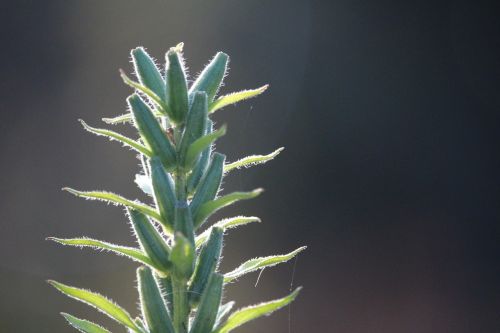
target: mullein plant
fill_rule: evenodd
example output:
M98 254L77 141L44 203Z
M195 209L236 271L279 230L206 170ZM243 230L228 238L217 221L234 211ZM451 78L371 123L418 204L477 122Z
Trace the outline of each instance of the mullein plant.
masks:
M256 217L240 216L224 219L210 225L206 222L215 211L239 201L254 198L261 193L262 189L218 195L223 177L233 170L267 162L280 153L281 148L268 155L252 155L228 164L225 155L214 151L214 142L226 133L225 125L215 129L210 115L228 105L257 96L266 90L267 85L253 90L247 90L216 97L227 70L228 55L218 52L193 83L189 87L180 43L167 52L165 70L160 70L142 46L131 51L137 81L133 80L121 72L122 80L135 91L127 99L129 113L113 118L102 119L109 124L131 123L137 130L140 138L135 140L111 130L92 127L81 121L87 131L119 142L138 153L143 172L137 175L135 181L150 199L151 205L128 199L110 192L94 191L79 191L69 188L64 189L77 196L123 206L138 243L138 248L122 246L89 238L49 239L61 244L109 251L129 258L142 265L136 270L141 316L134 318L124 309L100 294L53 281L48 282L63 293L95 308L124 326L131 333L227 333L247 322L286 306L296 298L300 288L283 298L243 308L232 312L234 301L222 302L224 287L246 274L285 262L296 256L305 246L284 255L254 258L245 262L230 272L223 273L218 270L225 231L238 226L261 221ZM90 321L61 313L70 324L83 333L104 333L108 330Z

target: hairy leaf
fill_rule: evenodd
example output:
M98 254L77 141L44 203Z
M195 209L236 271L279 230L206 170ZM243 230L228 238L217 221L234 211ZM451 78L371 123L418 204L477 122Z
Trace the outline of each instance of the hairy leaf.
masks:
M289 295L283 298L276 300L244 308L237 311L230 315L226 322L214 331L214 333L227 333L240 326L250 321L265 315L268 315L277 310L287 305L293 301L301 290L300 286L293 292Z
M123 70L120 70L120 75L125 84L126 84L147 96L150 100L156 104L156 106L160 108L160 113L164 113L165 105L165 104L161 98L149 88L139 83L132 80L127 76Z
M98 325L87 320L77 318L69 314L65 313L61 313L62 316L67 320L69 324L78 330L84 333L111 333L108 330Z
M68 296L85 303L97 309L123 325L132 329L133 331L140 332L140 330L136 325L128 312L107 298L97 293L82 289L73 287L51 280L47 281L57 289Z
M232 204L238 201L251 199L256 197L262 193L264 189L256 189L250 192L234 192L210 201L202 205L194 219L194 225L195 229L202 225L205 220L211 215L220 209L227 206Z
M224 276L224 280L226 283L238 278L241 276L254 271L268 267L274 266L278 264L286 262L294 257L299 253L307 248L303 246L287 254L255 258L247 261L232 271L225 274Z
M184 164L186 168L190 169L194 164L198 158L201 152L207 148L216 140L222 136L226 134L226 127L224 124L222 127L215 131L211 133L207 134L196 140L190 145L186 153L185 163Z
M264 92L270 85L265 85L259 88L250 90L245 90L228 94L220 97L211 103L209 109L209 113L212 113L228 105L234 104L244 100L252 98L257 96Z
M80 118L79 122L80 121L83 126L87 131L97 135L107 137L111 140L115 140L122 143L125 146L127 146L135 150L140 153L150 157L153 153L147 148L138 142L111 130L94 128L88 125L82 120Z
M217 227L221 228L224 230L230 229L239 226L254 222L262 222L258 217L254 217L236 216L238 217L229 218L221 220L216 223L211 227L207 229L196 237L195 243L197 248L206 242L211 232L212 228Z
M226 173L234 169L238 169L242 167L249 167L254 165L261 164L265 163L275 158L280 152L285 149L282 147L267 155L254 155L246 157L231 163L226 164L224 167L224 172Z

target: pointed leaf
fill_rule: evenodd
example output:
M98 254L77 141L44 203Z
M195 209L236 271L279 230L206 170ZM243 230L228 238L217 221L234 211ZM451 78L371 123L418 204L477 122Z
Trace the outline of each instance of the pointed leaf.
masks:
M57 289L68 296L94 307L108 316L123 325L137 332L141 332L140 331L127 311L105 297L97 293L82 289L69 286L55 281L49 280L48 282Z
M254 217L236 216L238 217L229 218L221 220L216 223L211 227L207 229L196 237L195 243L197 248L206 242L211 232L212 228L217 227L221 228L224 230L230 229L239 226L254 222L262 222L258 217Z
M228 105L234 104L244 100L252 98L257 96L264 92L270 85L265 85L259 88L250 90L245 90L228 94L220 97L216 99L212 104L211 102L209 109L209 113L212 113Z
M227 333L240 326L250 321L265 315L269 315L273 312L287 305L293 301L301 290L300 286L293 292L289 295L283 298L276 300L244 308L237 311L230 315L226 322L214 331L213 333Z
M200 207L197 214L194 219L194 225L195 229L201 226L206 219L211 215L220 209L241 200L246 200L251 199L256 197L263 192L263 189L257 189L250 192L234 192L218 198L214 200L207 202Z
M152 262L148 256L144 254L141 250L134 248L125 246L121 246L106 242L87 238L60 239L60 238L49 237L47 239L64 245L80 247L89 247L94 249L110 251L120 255L128 257L134 260L150 266L154 266L153 262Z
M133 120L133 115L129 112L130 113L123 114L115 117L109 118L102 118L102 121L108 124L114 125L119 124L125 123L134 121ZM157 110L153 111L153 116L156 118L160 118L165 116Z
M191 173L189 174L187 184L188 194L193 194L195 191L198 185L208 166L211 157L212 149L212 145L210 145L203 150L199 158L195 164ZM213 132L213 122L209 119L207 119L205 132L204 133L205 135Z
M192 214L196 216L200 207L205 203L215 198L219 190L222 180L224 163L225 159L225 155L218 153L214 153L210 164L207 170L199 184L191 202L190 206Z
M235 303L234 301L230 301L230 302L224 304L220 306L218 311L216 320L214 326L214 327L218 328L225 316L227 316L232 309Z
M282 147L267 155L256 155L248 156L237 161L229 163L224 166L224 172L226 173L234 169L238 169L242 167L249 167L254 165L261 164L265 163L275 158L280 152L285 149Z
M214 227L212 230L208 241L200 252L191 283L189 291L189 298L190 304L194 305L198 304L207 284L209 279L216 270L219 264L222 248L223 232L222 228Z
M192 168L192 167L198 158L201 152L211 145L214 141L226 134L226 127L224 124L221 128L211 133L207 134L196 140L190 145L187 151L184 166L188 169Z
M120 75L125 84L126 84L147 96L151 101L155 103L158 108L160 109L159 113L165 113L164 109L165 109L164 103L162 99L155 93L147 87L139 83L132 80L127 76L123 70L120 70Z
M161 222L161 216L151 207L137 201L133 201L124 198L116 194L110 192L98 191L78 191L68 187L62 189L76 196L85 198L91 200L97 200L132 208L137 210Z
M150 157L152 156L152 152L144 146L138 142L134 140L113 131L105 129L94 128L88 125L82 120L79 120L85 129L90 132L99 136L103 136L108 137L111 141L115 140L122 143L125 146L127 146L135 150L140 153Z
M209 103L213 100L219 89L221 85L227 69L227 65L229 58L227 54L220 52L218 52L210 62L204 69L192 85L189 91L189 95L191 100L196 91L203 91L207 93Z
M128 214L134 230L142 249L146 253L157 269L163 273L167 273L171 265L169 259L170 249L163 238L158 231L145 215L136 210L131 209L127 209Z
M67 320L69 324L81 332L86 333L111 333L108 330L98 325L87 320L77 318L69 314L65 313L61 313L63 317Z
M152 112L137 94L134 94L127 99L128 103L130 106L134 115L135 123L142 138L154 155L159 156L165 168L171 169L175 166L176 160L176 152L172 144L166 135L158 121L154 116Z
M164 98L165 94L165 82L153 60L141 46L132 50L131 53L136 74L141 84L145 86L155 93L158 97Z
M177 123L182 123L184 120L188 111L188 96L186 76L181 52L182 52L182 44L177 45L179 46L170 49L166 56L167 60L166 77L167 82L166 93L166 100L168 101L169 109L169 113L171 120Z
M225 274L224 279L225 283L229 282L242 276L248 273L256 271L256 270L274 266L278 264L283 263L288 261L307 248L305 245L287 254L255 258L247 261L232 271Z
M219 308L221 300L223 287L223 276L217 273L213 273L210 278L204 291L197 309L197 312L191 327L190 333L204 333L211 332L214 326L217 316L217 311L214 311Z
M150 333L175 333L170 316L168 312L160 291L152 272L149 268L143 267L137 268L138 285L142 315L146 323Z

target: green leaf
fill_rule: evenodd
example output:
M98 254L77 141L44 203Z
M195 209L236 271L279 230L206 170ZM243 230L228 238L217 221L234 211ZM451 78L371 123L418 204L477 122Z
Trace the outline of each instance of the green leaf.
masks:
M214 331L213 333L227 333L240 326L250 321L265 315L269 315L273 312L287 305L293 301L301 290L300 286L293 292L289 295L283 298L276 300L244 308L237 311L230 315L226 322Z
M232 271L224 274L224 279L225 283L230 282L248 273L256 271L256 270L274 266L281 263L287 262L301 252L306 249L306 246L303 246L287 254L255 258L247 261Z
M86 290L65 285L61 283L51 280L47 281L57 289L68 296L87 304L95 308L121 324L131 329L136 332L140 332L140 329L136 325L128 312L105 297L97 293Z
M145 86L155 93L159 97L164 98L165 94L165 82L153 60L146 52L143 47L139 47L132 50L131 53L132 58L136 74L141 84Z
M196 140L203 136L206 129L206 124L208 116L207 107L207 95L203 92L197 92L194 96L194 98L186 120L186 126L178 149L179 153L179 160L180 164L184 164L185 156L190 145Z
M170 316L168 312L160 291L160 290L150 269L145 267L141 267L137 269L138 285L142 315L146 323L150 333L175 333Z
M241 200L246 200L254 198L261 194L263 191L263 189L257 189L250 192L234 192L210 201L202 205L194 219L194 225L195 229L201 226L206 219L211 215L220 209Z
M160 113L165 113L164 108L165 110L165 106L164 103L160 97L155 93L147 87L130 79L125 73L123 70L120 70L120 75L125 84L126 84L147 96L150 100L156 104L156 106L160 108Z
M159 158L155 157L150 160L151 170L151 176L155 202L161 215L163 224L170 230L173 230L175 213L175 207L177 199L175 193L175 186L171 177L164 169L162 164Z
M212 229L209 240L202 249L200 253L190 286L189 293L189 300L192 305L194 305L198 303L204 291L209 279L217 269L222 251L223 229L216 227Z
M196 91L203 91L207 93L209 103L213 100L219 89L221 85L227 69L227 65L229 58L227 54L220 52L218 52L210 62L204 69L192 85L189 91L190 100Z
M140 153L145 155L149 157L152 156L152 152L148 150L145 146L136 141L111 130L94 128L88 125L82 120L80 119L81 124L83 125L84 129L90 132L99 136L103 136L107 137L111 140L115 140L122 143L125 146L127 146L135 150Z
M116 194L110 192L98 191L81 191L75 190L71 188L66 187L62 189L76 196L85 198L91 200L97 200L132 208L137 210L161 222L161 216L151 207L137 201L133 201L122 197Z
M215 328L219 327L220 324L226 315L227 316L232 309L235 303L234 301L230 301L220 306L218 311L216 320L214 326Z
M195 191L198 185L208 166L212 151L211 145L203 150L200 156L188 178L187 185L188 194L193 194ZM213 130L213 122L209 119L207 119L206 126L204 134L210 134Z
M202 179L199 184L191 202L190 206L192 213L196 216L200 207L205 203L215 198L219 190L223 175L223 170L225 158L225 155L218 153L214 153L210 164Z
M222 136L226 134L226 127L224 124L222 127L215 131L211 133L207 134L196 140L190 145L187 151L184 165L187 169L191 169L194 164L198 158L201 152L207 148L216 140Z
M245 90L228 94L220 97L216 99L212 104L211 102L209 109L209 113L212 113L228 105L234 104L241 101L255 97L259 95L265 91L270 85L265 85L256 89L249 90Z
M111 118L102 118L102 121L108 124L114 125L119 124L125 123L134 121L133 120L133 116L130 112L125 114L124 114ZM164 116L161 112L155 110L154 112L153 110L153 116L156 118L160 118Z
M149 108L136 93L127 99L128 103L130 106L134 115L135 123L142 138L154 155L159 156L165 168L169 170L175 166L176 162L176 152L172 144Z
M62 316L67 320L69 324L81 332L86 333L111 333L108 330L98 325L87 320L77 318L69 314L65 313L61 313Z
M223 276L217 273L213 273L210 278L204 291L197 309L197 312L191 327L190 333L204 333L211 332L214 326L217 316L217 311L214 311L219 308L222 296L223 282Z
M188 111L188 97L186 76L181 53L182 51L182 43L177 46L170 49L166 56L167 61L166 76L167 83L166 92L166 99L169 105L169 113L171 120L177 123L182 123L184 120Z
M94 249L111 251L119 255L125 256L142 263L150 266L154 266L153 262L152 262L148 256L144 254L141 250L134 248L125 246L121 246L102 241L92 239L88 238L83 238L63 239L52 237L48 237L47 239L64 245L80 247L90 247Z
M161 272L165 274L169 271L171 264L169 260L170 249L161 235L158 231L145 215L136 210L131 209L127 209L134 231L143 250L148 256L153 263L155 268L156 268Z
M254 165L261 164L265 163L275 158L280 152L285 149L282 147L267 155L256 155L248 156L234 162L226 164L224 167L224 172L226 173L234 169L238 169L242 167L250 167Z
M262 222L258 217L254 217L236 216L238 217L229 218L221 220L216 223L211 227L207 229L196 237L195 244L197 248L206 242L211 232L212 228L217 227L221 228L224 230L230 229L239 226L254 222Z
M175 242L171 252L170 259L173 264L174 269L173 272L177 279L184 281L188 281L193 272L194 266L195 252L194 248L185 236L178 232L175 237Z

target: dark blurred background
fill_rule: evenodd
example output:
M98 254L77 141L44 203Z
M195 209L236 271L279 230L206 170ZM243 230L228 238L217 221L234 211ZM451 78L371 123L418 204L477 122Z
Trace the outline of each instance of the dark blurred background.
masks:
M192 78L218 49L233 57L223 93L270 83L271 89L261 97L218 112L215 121L229 124L229 133L217 146L231 161L250 153L266 153L285 145L286 151L270 164L232 173L225 182L225 190L267 188L263 197L225 210L223 216L240 214L261 216L263 223L231 231L227 237L223 270L230 270L249 257L287 252L305 243L309 248L298 260L264 271L256 288L257 274L249 275L227 289L226 299L236 299L239 306L284 296L292 284L306 287L293 307L242 327L238 332L337 332L341 333L452 332L500 332L500 213L499 196L500 32L499 11L491 4L467 1L450 2L341 0L319 1L264 0L160 1L114 0L2 1L0 7L0 143L1 147L0 298L0 332L74 332L58 314L61 310L102 323L115 332L123 332L117 325L84 305L62 296L44 282L48 278L105 293L136 315L135 265L125 259L88 250L63 248L43 240L47 236L88 236L133 246L131 233L120 208L77 199L59 189L66 185L81 189L110 189L131 198L145 198L132 182L139 165L133 153L83 131L76 120L81 117L93 125L100 125L100 117L122 114L129 91L117 76L119 67L131 72L129 49L143 44L160 62L168 48L183 40Z

